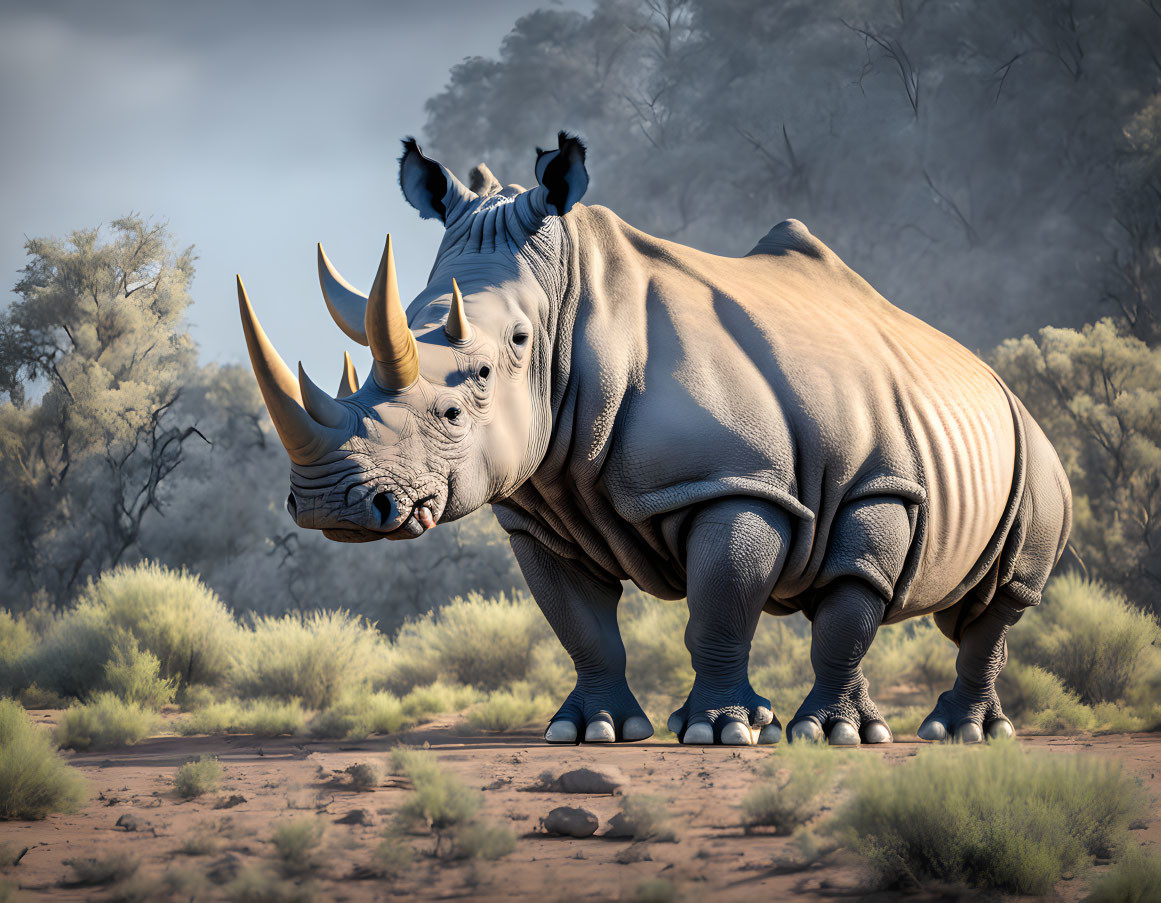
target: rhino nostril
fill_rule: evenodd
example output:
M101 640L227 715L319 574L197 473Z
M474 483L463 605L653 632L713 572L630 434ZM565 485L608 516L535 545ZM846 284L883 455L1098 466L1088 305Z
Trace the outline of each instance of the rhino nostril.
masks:
M397 518L398 510L392 493L385 491L381 491L376 494L373 499L373 505L379 514L381 525L386 525L391 523Z
M286 505L287 510L291 517L297 521L297 506L295 497L293 493L291 493L287 496Z

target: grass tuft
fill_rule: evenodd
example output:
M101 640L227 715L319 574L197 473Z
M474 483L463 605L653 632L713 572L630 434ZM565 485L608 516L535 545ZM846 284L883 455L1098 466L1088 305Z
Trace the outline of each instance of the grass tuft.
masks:
M301 874L313 871L321 866L322 843L326 827L319 818L302 817L283 822L275 830L272 840L277 856L284 871L289 874Z
M526 690L518 689L491 691L484 700L475 706L467 713L466 724L472 731L506 732L525 727L536 721L547 721L555 707L549 697L532 695Z
M1085 898L1085 903L1161 903L1161 856L1145 854L1138 846L1129 850L1110 870L1092 881L1090 894Z
M381 783L382 777L378 768L368 763L356 763L346 768L345 773L349 776L352 789L359 791L368 791L373 789Z
M853 796L836 816L835 829L844 842L867 858L887 886L902 887L929 881L950 882L1020 894L1045 894L1065 875L1078 871L1094 856L1109 857L1126 841L1128 824L1145 810L1139 782L1125 776L1117 764L1099 758L1022 751L1016 743L992 743L983 747L926 749L905 765L891 769L878 760L868 761L855 781Z
M772 827L777 835L789 835L817 815L819 798L832 787L834 775L841 753L821 745L800 743L784 746L771 755L763 765L760 782L742 799L741 806L747 832L759 827Z
M141 861L127 853L116 853L98 857L81 857L64 860L64 864L70 868L72 875L67 883L74 886L103 886L126 880L137 873Z
M199 759L184 763L177 771L174 781L176 793L183 799L192 799L219 790L223 770L217 758L202 755Z
M57 741L60 746L80 751L91 750L104 750L132 745L149 736L156 724L156 715L146 710L139 704L126 702L109 692L103 692L96 695L91 702L73 706L63 712L56 730Z
M87 796L86 784L80 772L68 765L58 754L48 731L33 725L22 708L12 700L0 699L0 819L41 819L54 812L70 812L80 808Z

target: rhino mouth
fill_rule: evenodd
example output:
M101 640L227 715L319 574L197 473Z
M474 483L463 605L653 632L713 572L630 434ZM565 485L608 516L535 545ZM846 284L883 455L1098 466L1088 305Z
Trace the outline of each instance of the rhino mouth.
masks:
M379 501L379 495L372 504L383 522L396 521L396 525L388 529L380 529L354 524L323 528L324 537L335 541L353 543L371 542L384 539L400 540L417 538L436 526L442 514L443 503L436 495L428 495L412 503L406 516L400 520L391 501Z

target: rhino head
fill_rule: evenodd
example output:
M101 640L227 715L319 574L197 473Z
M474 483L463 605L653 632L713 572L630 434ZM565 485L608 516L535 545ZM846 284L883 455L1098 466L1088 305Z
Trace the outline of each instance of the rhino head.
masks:
M453 520L511 494L533 473L546 451L551 428L550 372L560 300L566 288L567 232L560 220L587 188L583 144L561 132L557 149L537 152L536 188L502 187L483 165L474 169L470 189L441 164L425 156L413 139L405 140L399 179L405 196L424 218L440 218L446 230L426 287L404 312L389 235L371 292L362 295L335 271L320 244L318 254L320 282L328 309L344 334L371 349L374 362L368 378L360 384L347 354L338 396L334 398L311 381L300 364L294 375L270 343L257 320L240 277L237 284L242 324L253 368L266 406L291 461L291 489L286 508L299 527L321 529L330 540L353 542L418 537L438 523Z

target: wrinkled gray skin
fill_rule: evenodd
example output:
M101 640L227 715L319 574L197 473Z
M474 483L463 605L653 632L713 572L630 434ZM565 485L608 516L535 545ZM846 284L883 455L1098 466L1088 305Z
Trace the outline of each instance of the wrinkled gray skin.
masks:
M890 741L891 734L870 697L859 665L880 624L929 613L959 646L958 678L919 730L923 738L974 740L1012 734L993 687L1005 657L1006 630L1039 595L1067 539L1071 511L1068 485L1052 447L1021 405L988 367L959 344L888 303L795 220L780 223L744 258L719 257L644 235L604 208L578 205L587 183L582 145L562 133L558 149L537 156L537 188L501 187L483 167L475 171L472 191L410 142L401 161L402 191L423 216L442 219L447 229L426 289L409 306L408 322L419 343L420 378L403 391L385 392L372 377L341 403L355 413L351 436L292 469L292 507L297 523L346 541L411 538L490 502L505 530L534 597L576 665L577 683L545 732L548 742L644 740L653 730L627 684L616 610L626 578L659 598L688 598L687 644L697 678L668 724L685 743L772 743L782 732L769 704L748 682L748 652L760 614L803 611L813 622L814 687L788 726L789 737L843 744ZM453 276L462 292L473 340L457 347L445 333Z

